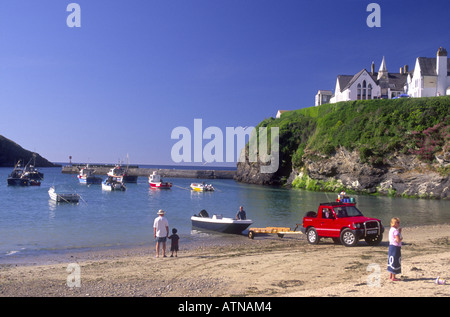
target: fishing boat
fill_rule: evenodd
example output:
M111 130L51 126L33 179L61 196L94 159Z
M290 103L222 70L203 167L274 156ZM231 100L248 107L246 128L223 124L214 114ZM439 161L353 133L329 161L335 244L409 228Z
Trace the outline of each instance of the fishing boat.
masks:
M25 177L32 181L30 185L35 185L39 184L40 186L40 181L44 179L44 175L41 171L40 173L35 166L36 157L36 153L33 153L32 157L28 163L24 168L23 172ZM33 160L33 164L31 164L32 159Z
M80 171L79 175L77 177L80 183L83 184L101 184L103 179L94 175L95 170L89 167L89 165L86 165L86 167L83 167Z
M20 161L20 159L16 165L15 165L13 170L7 179L7 184L10 186L29 186L30 184L30 180L27 176L26 178L24 170L21 166Z
M150 188L157 189L169 189L172 187L172 183L168 182L164 182L161 178L161 177L156 171L152 171L154 172L149 176L149 182Z
M215 214L210 217L206 210L202 210L198 215L194 215L191 217L192 227L205 230L221 232L221 233L240 234L253 223L251 219L241 220L236 220L232 218L227 218L220 215Z
M127 189L126 188L122 181L115 177L109 176L101 183L102 186L102 190L109 191L124 191Z
M203 182L201 183L191 183L191 185L190 186L192 190L200 192L209 191L214 191L214 188L212 184L204 184Z
M110 171L106 174L109 176L117 178L118 181L125 183L137 183L137 178L139 177L135 175L131 175L128 170L128 168L126 169L122 168L120 165L116 165L114 168L110 169Z
M76 193L61 193L63 192L58 193L55 191L55 187L53 185L49 190L48 192L50 197L53 201L59 202L74 203L78 203L80 199L80 195Z

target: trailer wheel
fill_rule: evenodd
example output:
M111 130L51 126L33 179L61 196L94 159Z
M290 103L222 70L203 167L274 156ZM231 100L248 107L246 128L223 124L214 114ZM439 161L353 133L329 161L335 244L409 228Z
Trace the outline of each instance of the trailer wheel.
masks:
M277 233L278 237L283 238L284 236L284 234L278 233L278 235Z
M251 239L254 239L255 233L253 231L249 231L248 233L248 237Z

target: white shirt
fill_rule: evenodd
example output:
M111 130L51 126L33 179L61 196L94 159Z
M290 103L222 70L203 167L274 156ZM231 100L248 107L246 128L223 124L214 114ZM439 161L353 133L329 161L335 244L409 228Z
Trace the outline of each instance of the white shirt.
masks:
M156 236L159 237L166 237L168 234L167 227L169 226L168 221L165 217L161 216L157 216L159 217L155 218L153 227L156 228Z

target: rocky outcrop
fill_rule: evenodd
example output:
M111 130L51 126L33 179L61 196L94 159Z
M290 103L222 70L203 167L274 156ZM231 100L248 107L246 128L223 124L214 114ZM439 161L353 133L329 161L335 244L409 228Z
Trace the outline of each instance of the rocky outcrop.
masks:
M0 135L0 167L14 167L17 162L21 160L23 164L27 164L32 158L34 160L37 167L52 167L57 166L49 161L38 154L24 149L16 143ZM35 158L33 158L33 154L35 154Z
M290 174L280 172L269 174L260 173L260 165L257 163L239 162L235 180L246 183L266 185L283 185L319 191L338 191L345 190L358 193L378 194L392 196L445 199L450 199L450 178L448 173L442 172L450 167L450 161L444 160L443 157L448 158L448 153L442 154L441 161L431 165L420 161L415 155L408 155L396 153L386 158L387 164L376 166L361 162L359 152L355 150L351 152L343 148L339 148L334 155L328 156L311 153L305 153L303 160L304 166L299 170L292 170Z
M300 171L294 171L290 178L294 184L296 178L316 180L316 190L332 190L333 184L336 189L344 189L353 191L357 193L378 193L384 195L410 197L415 197L445 199L450 199L450 178L448 173L441 172L450 166L450 162L442 160L442 163L429 164L421 162L416 156L396 153L386 158L387 164L376 166L361 162L358 150L350 152L340 147L332 157L319 157L315 155L307 155L304 159L304 168ZM302 182L297 182L302 187Z

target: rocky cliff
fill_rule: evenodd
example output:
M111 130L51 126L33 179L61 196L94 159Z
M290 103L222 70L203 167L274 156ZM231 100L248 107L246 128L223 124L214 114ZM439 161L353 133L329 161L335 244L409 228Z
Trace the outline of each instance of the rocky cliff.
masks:
M345 190L349 192L387 195L392 196L446 199L450 199L450 178L446 168L450 167L450 160L439 163L430 164L420 161L417 156L394 153L387 158L385 164L376 166L361 162L360 153L355 150L351 152L342 148L337 150L335 154L329 157L323 157L319 161L306 158L303 168L293 171L290 185L301 188L323 191L338 191Z
M242 162L237 165L236 181L267 185L282 185L318 191L339 191L409 197L450 199L450 98L448 97L419 98L404 100L388 100L349 102L302 109L283 114L280 119L265 119L259 126L269 127L276 126L280 128L280 168L277 172L269 174L261 174L259 163Z
M4 137L5 136L0 135L0 167L14 167L16 163L20 160L25 164L33 158L33 152L24 149L19 145L11 140ZM35 153L35 163L37 167L52 167L57 166L46 159L39 155L40 154Z

